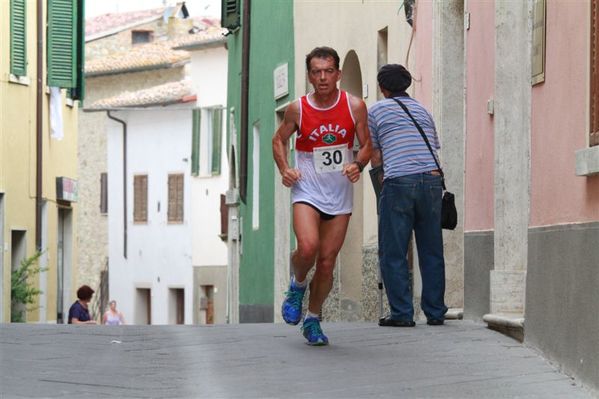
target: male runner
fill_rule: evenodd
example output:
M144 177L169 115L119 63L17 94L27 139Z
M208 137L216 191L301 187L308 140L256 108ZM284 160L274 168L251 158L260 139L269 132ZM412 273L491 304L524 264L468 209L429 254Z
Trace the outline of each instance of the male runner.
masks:
M302 319L302 301L307 285L307 274L316 262L316 269L311 282L308 310L303 322L303 334L310 345L328 345L328 338L322 333L319 316L322 306L332 287L335 261L344 241L353 205L353 183L357 182L362 171L369 161L371 154L371 145L367 122L367 110L364 101L336 88L340 79L339 56L334 49L327 47L317 47L306 56L306 65L310 82L315 90L289 105L285 113L283 121L273 137L273 155L282 177L283 184L291 189L293 208L293 225L298 247L292 256L293 277L282 308L283 319L289 324L297 325ZM296 148L296 168L291 168L287 160L288 138L297 131ZM361 147L355 159L352 152L355 134Z

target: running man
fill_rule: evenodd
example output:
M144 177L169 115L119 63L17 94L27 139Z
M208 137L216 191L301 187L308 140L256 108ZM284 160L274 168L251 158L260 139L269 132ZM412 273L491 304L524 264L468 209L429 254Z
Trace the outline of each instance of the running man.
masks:
M353 183L357 182L371 155L371 144L367 121L367 111L365 103L360 99L338 89L336 83L340 80L339 57L334 49L327 47L317 47L305 57L309 80L315 90L288 106L283 119L273 138L273 155L285 186L290 187L293 206L293 226L297 241L297 248L292 257L293 276L282 309L283 319L289 324L296 325L302 320L302 300L308 284L307 277L309 271L316 263L316 269L311 282L308 309L303 322L302 331L309 345L328 345L328 339L321 330L319 315L322 307L333 285L333 274L336 258L343 244L353 206ZM297 131L296 146L296 168L289 167L287 149L290 136ZM358 139L360 148L355 159L352 152L355 134Z

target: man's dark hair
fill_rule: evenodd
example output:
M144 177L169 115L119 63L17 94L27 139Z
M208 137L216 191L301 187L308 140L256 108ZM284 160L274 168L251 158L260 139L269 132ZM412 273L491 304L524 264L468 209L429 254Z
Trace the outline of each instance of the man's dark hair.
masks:
M403 92L412 84L412 78L410 73L404 66L397 64L386 64L381 67L377 76L377 80L380 86L381 87L393 93Z
M310 70L310 63L313 58L333 58L335 65L336 69L340 69L340 59L338 53L334 49L330 47L323 46L321 47L317 47L313 49L310 53L306 55L306 66L308 73Z
M77 295L78 299L86 301L92 300L91 299L95 291L92 288L87 285L82 285L77 291Z

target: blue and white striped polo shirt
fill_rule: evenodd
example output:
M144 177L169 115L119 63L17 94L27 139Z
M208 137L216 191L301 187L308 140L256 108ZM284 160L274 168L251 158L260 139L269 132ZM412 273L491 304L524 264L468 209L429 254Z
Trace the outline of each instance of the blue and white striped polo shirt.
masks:
M410 118L394 100L389 98L377 102L368 110L368 122L373 148L381 150L383 157L383 170L385 179L425 172L438 169L420 133ZM438 159L437 151L441 148L432 117L428 112L418 101L409 97L397 97L405 105L424 131Z

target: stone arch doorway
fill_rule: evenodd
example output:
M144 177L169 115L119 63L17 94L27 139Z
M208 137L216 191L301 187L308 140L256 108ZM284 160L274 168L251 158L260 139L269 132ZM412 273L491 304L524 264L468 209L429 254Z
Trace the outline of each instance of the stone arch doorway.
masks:
M337 282L339 288L338 292L337 313L340 320L354 321L362 319L362 292L363 258L362 254L363 242L363 232L364 202L363 198L364 178L368 174L364 174L360 180L354 185L354 205L351 219L344 245L338 257ZM350 50L342 61L342 77L340 83L340 88L359 98L363 97L362 73L358 55L354 50ZM356 139L354 147L354 154L360 148Z

